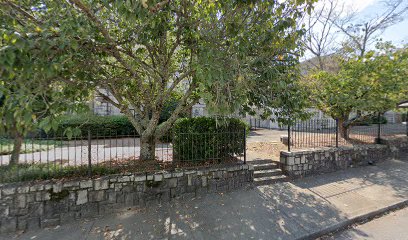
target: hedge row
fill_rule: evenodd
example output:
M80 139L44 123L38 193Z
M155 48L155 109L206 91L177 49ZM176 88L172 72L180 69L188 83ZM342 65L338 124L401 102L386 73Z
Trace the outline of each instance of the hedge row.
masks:
M195 118L186 118L178 119L174 125L173 130L173 155L174 161L185 162L199 162L213 160L226 160L242 154L244 152L245 144L245 136L249 130L249 126L244 122L238 119L229 118L216 121L216 118L200 117Z
M135 129L128 119L124 116L108 116L86 115L74 115L72 116L66 116L61 119L57 131L53 131L48 134L53 137L57 137L66 136L66 131L70 129L76 133L72 135L87 136L89 130L91 133L91 138L109 136L115 137L116 136L125 136L129 135L131 136L138 135Z
M66 116L62 118L57 131L55 131L47 134L50 136L55 137L67 136L67 129L75 130L73 136L77 135L82 136L87 136L89 130L91 131L91 135L93 138L103 136L112 136L110 137L129 135L138 135L129 120L124 116L99 116L91 114L82 114L78 115ZM160 116L159 123L166 121L171 115L176 108L180 100L182 95L180 95L173 93L165 102ZM186 117L190 115L190 110L185 111L180 114L181 117ZM47 135L43 131L40 135ZM171 139L167 135L166 138Z
M387 124L387 119L383 116L377 117L379 116L374 115L372 116L368 116L364 117L361 119L357 120L354 124L354 125L361 126L369 126L369 125L381 123L382 124Z

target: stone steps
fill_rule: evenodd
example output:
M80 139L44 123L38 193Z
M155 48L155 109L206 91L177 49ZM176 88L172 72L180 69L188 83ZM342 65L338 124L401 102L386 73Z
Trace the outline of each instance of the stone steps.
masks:
M254 184L257 186L271 184L278 182L286 181L289 178L283 174L281 169L279 167L278 163L272 160L255 160L250 162L254 167Z
M254 164L254 170L257 171L266 170L277 169L280 167L275 163L267 163L263 164Z
M255 171L254 173L254 177L257 178L272 176L275 176L282 175L282 173L281 169L277 168L275 169L259 170Z
M284 175L279 175L277 176L271 176L267 177L255 178L254 181L255 186L259 186L271 184L279 182L284 182L288 180L288 177Z

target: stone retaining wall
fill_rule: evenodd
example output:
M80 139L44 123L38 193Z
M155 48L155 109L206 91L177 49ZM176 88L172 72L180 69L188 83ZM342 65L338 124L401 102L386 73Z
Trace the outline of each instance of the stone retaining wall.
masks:
M64 222L86 217L90 217L113 212L128 207L165 202L178 197L191 198L197 195L213 192L223 192L242 187L253 181L253 167L248 164L228 167L178 172L168 172L140 175L114 175L93 179L62 181L47 181L39 183L31 183L27 182L14 184L4 184L0 186L0 233L40 228L58 225Z
M399 136L395 137L390 137L382 138L381 140L381 144L388 146L390 152L393 158L394 157L407 157L408 155L408 136Z
M281 151L280 158L281 168L285 174L292 178L297 178L315 174L337 171L357 166L366 165L371 161L377 162L386 160L392 155L387 145L372 145L365 145L350 147L329 148L295 151L293 152Z
M380 140L381 145L364 145L349 147L327 148L308 150L302 150L290 152L285 151L281 151L280 158L281 167L284 173L290 177L294 178L346 169L355 166L366 165L370 162L384 161L391 157L400 157L404 158L408 157L408 136L395 136L393 137L385 137Z

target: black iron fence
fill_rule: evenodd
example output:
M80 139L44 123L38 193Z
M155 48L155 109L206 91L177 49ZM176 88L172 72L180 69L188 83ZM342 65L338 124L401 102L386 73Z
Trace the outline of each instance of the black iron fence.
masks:
M249 120L246 120L248 123L250 127L250 129L255 130L260 129L262 128L261 123L262 120L260 118L250 117Z
M33 137L24 139L17 164L10 164L14 146L13 139L7 138L0 138L0 182L8 182L79 176L91 176L125 172L151 172L161 170L169 170L177 168L194 168L204 166L212 166L220 164L237 163L246 163L246 132L244 128L242 131L221 132L213 133L192 133L170 134L157 141L155 145L155 161L140 161L140 139L137 133L124 135L112 131L108 134L93 134L89 131L69 139L64 136L57 137L53 136Z
M383 137L397 136L402 135L408 136L408 120L405 114L401 118L396 120L395 123L388 123L384 117L377 117L379 120L374 123L366 122L359 122L345 129L339 125L339 121L334 119L312 119L304 121L296 121L288 130L288 150L308 148L329 147L334 147L359 144L373 144Z

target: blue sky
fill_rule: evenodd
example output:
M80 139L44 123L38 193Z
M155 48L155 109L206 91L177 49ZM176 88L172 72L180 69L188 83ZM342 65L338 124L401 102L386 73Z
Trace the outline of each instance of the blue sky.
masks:
M384 10L384 0L345 0L346 4L354 9L359 12L359 17L364 18L369 18L374 16L377 14L381 14ZM387 29L381 36L384 40L388 41L392 41L396 45L408 44L408 12L405 16L405 20Z
M342 16L348 15L348 13L353 12L357 13L356 22L364 22L364 20L372 19L379 15L382 15L387 8L383 1L390 1L388 0L337 0L339 8L344 8ZM384 32L380 32L374 37L379 37L385 41L391 41L395 46L400 47L406 44L408 45L408 12L405 12L404 20L388 28ZM335 38L333 42L331 42L329 47L338 47L341 42L345 40L345 35L340 33ZM317 11L324 6L328 6L325 0L320 0L316 3L315 8ZM308 59L314 56L307 50L303 59ZM321 25L315 25L316 32L319 32L319 28L321 28ZM407 6L408 0L403 0L402 5ZM367 47L371 49L375 46L372 45ZM341 9L337 10L341 12Z

